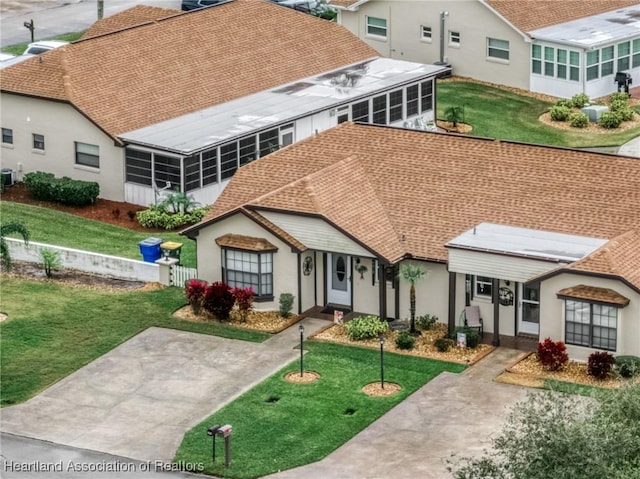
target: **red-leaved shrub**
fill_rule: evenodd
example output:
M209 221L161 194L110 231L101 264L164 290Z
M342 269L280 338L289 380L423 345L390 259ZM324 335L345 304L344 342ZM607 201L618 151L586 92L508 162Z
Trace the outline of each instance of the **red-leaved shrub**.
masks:
M185 296L188 302L191 306L194 313L198 314L202 305L204 297L208 283L206 281L197 279L191 279L186 282L185 287Z
M549 338L547 338L538 344L537 353L539 360L546 369L553 371L559 370L569 361L569 357L567 353L565 344L561 341L554 342Z
M602 380L607 378L611 372L616 361L614 356L612 354L605 352L593 352L588 358L588 374Z
M243 289L241 288L233 288L232 292L235 297L235 301L238 307L239 314L242 321L246 321L249 313L253 308L253 303L254 295L252 287L249 286Z
M220 320L225 320L229 318L229 314L235 303L235 296L227 284L221 281L213 283L206 288L203 301L203 307L208 311L212 313Z

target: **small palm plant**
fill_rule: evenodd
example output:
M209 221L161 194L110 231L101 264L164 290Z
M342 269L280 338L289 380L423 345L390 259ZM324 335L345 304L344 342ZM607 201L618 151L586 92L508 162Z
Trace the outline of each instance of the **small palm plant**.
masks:
M9 235L16 234L21 236L26 244L28 244L30 234L27 228L22 224L18 222L12 222L4 224L0 224L0 255L3 266L9 271L11 268L11 259L8 244L4 238Z
M40 258L46 274L47 278L52 278L54 270L59 270L62 266L62 261L60 257L60 253L61 252L46 248L40 249Z
M427 270L417 263L408 262L402 264L400 270L399 274L402 279L410 283L410 333L416 333L415 321L416 307L416 303L415 284L418 282L427 274Z
M447 121L451 123L454 128L456 128L459 122L463 121L463 116L464 112L463 108L459 106L451 106L446 108L444 113Z

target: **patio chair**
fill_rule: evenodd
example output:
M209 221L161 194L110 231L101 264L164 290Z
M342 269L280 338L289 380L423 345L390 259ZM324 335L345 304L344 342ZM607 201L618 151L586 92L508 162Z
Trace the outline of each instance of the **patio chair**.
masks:
M478 329L481 339L483 335L483 321L480 315L480 311L478 306L466 306L463 312L464 325L471 328Z

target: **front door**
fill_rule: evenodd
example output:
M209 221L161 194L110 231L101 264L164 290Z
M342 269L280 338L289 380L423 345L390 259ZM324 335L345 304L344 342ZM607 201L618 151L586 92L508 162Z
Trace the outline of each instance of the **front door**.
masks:
M539 284L529 285L524 285L520 283L518 284L519 292L518 325L518 332L538 335L539 331L539 314L540 308L539 301L540 295Z
M327 299L328 303L351 306L351 271L350 256L344 254L328 253L327 263L328 267L327 276Z

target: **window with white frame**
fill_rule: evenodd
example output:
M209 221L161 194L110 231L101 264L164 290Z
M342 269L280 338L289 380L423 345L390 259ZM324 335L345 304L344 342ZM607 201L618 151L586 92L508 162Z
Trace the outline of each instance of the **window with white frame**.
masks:
M366 29L367 35L369 35L386 38L387 36L387 20L385 19L367 16L366 19Z
M479 297L492 297L492 290L493 282L492 278L483 276L475 276L475 295Z
M41 150L44 151L45 149L45 140L44 135L38 134L34 134L32 135L33 143L33 149L37 150Z
M389 93L389 121L392 122L398 121L403 119L403 90L401 89Z
M509 60L510 51L509 50L509 41L492 38L487 38L487 56L491 58L503 60Z
M555 77L555 49L551 47L546 47L545 45L544 50L544 75L546 76Z
M535 74L553 77L566 80L575 81L579 81L580 75L580 53L576 51L561 49L534 44L531 48L531 72Z
M635 38L632 42L632 68L640 67L640 38L636 39Z
M617 45L618 61L618 71L622 71L630 69L631 41L627 41L621 43Z
M617 342L617 322L618 308L610 305L567 299L565 303L565 343L569 344L606 350L615 351Z
M373 110L372 115L372 123L377 124L387 124L387 94L376 97L374 97L372 103Z
M459 46L461 42L461 36L460 32L454 31L449 31L449 44L457 46Z
M2 143L7 144L13 144L13 130L8 128L2 128Z
M223 280L231 287L243 288L251 287L257 300L268 300L273 298L273 252L259 252L222 248L223 262Z
M79 142L75 142L75 163L78 165L87 166L95 168L100 168L99 157L99 146L97 145L88 144Z
M588 51L586 57L586 80L588 81L599 78L600 50L595 50L593 51Z
M432 40L432 28L429 26L421 25L420 30L420 36L421 40L427 42L431 42Z

